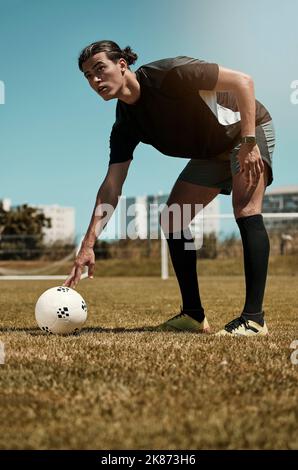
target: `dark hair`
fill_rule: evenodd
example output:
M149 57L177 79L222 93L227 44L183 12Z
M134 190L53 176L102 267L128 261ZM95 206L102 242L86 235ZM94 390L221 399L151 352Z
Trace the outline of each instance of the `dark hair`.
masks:
M128 46L122 50L115 42L108 40L103 40L96 42L92 43L83 49L80 54L78 60L78 65L80 70L83 71L82 68L83 63L91 57L100 52L105 52L108 58L109 59L116 63L120 58L124 58L127 62L128 66L135 63L138 57L136 53Z

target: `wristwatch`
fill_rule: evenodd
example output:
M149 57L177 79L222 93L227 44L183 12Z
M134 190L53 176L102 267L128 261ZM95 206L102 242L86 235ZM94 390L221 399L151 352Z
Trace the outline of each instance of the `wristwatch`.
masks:
M241 137L241 143L254 144L255 146L256 142L256 137L251 135L249 135Z

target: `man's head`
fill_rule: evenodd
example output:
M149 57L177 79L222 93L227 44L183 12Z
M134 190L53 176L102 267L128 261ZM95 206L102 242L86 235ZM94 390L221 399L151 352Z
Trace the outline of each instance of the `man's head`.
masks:
M137 60L137 55L133 52L129 46L122 50L115 42L106 40L93 43L83 49L79 56L78 63L80 69L84 74L90 85L103 99L108 100L118 97L125 83L125 74L131 64Z

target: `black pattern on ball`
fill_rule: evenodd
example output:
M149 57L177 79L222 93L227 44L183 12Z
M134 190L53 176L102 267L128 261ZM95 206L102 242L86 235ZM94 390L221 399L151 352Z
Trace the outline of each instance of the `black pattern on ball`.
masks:
M57 291L60 292L68 292L69 290L69 288L61 286L57 288Z
M69 317L68 308L69 307L62 307L57 310L57 316L58 318L62 318L64 319L68 317Z
M42 330L48 333L51 333L50 329L46 326L44 326L43 325Z

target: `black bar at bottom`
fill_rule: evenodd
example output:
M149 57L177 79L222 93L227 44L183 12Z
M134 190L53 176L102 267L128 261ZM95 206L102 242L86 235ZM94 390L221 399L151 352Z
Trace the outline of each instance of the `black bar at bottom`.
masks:
M293 450L269 450L265 451L261 450L237 450L233 451L217 450L149 450L93 450L89 451L77 450L47 450L43 451L25 450L0 450L0 463L16 463L29 464L33 466L42 464L69 463L88 465L92 464L92 468L96 468L100 466L104 468L108 465L118 465L129 468L136 468L145 465L155 465L160 466L177 465L186 465L190 468L194 466L201 466L208 465L212 463L221 465L225 463L234 464L265 463L272 462L285 465L288 462L293 464L297 459L297 451Z

